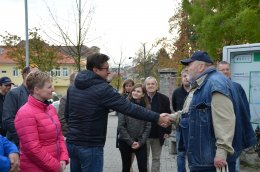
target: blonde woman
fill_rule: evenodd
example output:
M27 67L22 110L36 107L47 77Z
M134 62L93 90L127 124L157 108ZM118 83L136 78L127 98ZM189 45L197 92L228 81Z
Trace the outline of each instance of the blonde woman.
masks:
M61 131L61 126L57 115L56 110L47 100L51 99L53 90L50 75L45 72L38 71L29 74L26 81L26 84L30 93L27 103L21 107L17 113L15 120L15 126L20 142L21 159L20 172L26 172L30 171L33 172L62 172L64 171L69 160L68 153L64 142L64 138Z

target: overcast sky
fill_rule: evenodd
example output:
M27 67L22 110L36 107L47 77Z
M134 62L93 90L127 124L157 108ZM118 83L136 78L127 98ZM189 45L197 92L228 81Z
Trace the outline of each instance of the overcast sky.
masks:
M129 57L134 57L137 50L141 47L141 43L153 43L158 38L166 36L169 28L168 21L173 14L179 0L97 0L88 0L87 7L91 5L95 7L95 12L91 26L91 30L87 36L88 40L95 40L86 43L88 47L97 46L101 48L101 52L109 55L118 64L122 51L122 57L126 59ZM75 35L73 24L75 9L75 0L27 0L28 4L28 11L29 29L36 27L43 29L46 32L50 33L52 29L52 21L44 1L48 4L61 23L62 21L65 27L70 27L71 34ZM0 0L1 4L0 17L0 34L3 35L5 31L20 36L24 39L25 35L24 0ZM130 64L131 60L125 60L124 64ZM83 5L86 0L82 0Z

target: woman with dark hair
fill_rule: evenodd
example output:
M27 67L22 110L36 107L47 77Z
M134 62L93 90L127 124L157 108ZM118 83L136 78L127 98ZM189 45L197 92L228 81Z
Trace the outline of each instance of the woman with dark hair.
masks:
M55 109L47 100L51 99L53 90L50 77L48 73L39 71L37 71L28 75L26 82L27 87L30 92L27 103L21 107L17 113L15 120L15 126L20 142L21 159L20 168L21 172L28 172L26 171L37 172L62 172L64 171L69 160L68 154L64 140L61 130L61 126Z
M131 90L134 85L134 81L131 79L126 79L123 83L121 95L127 97L128 97L129 94Z
M146 121L140 120L127 116L123 114L119 113L118 120L119 142L119 149L121 154L122 160L122 172L130 172L132 153L134 152L136 156L137 160L138 168L140 172L147 172L147 153L146 140L148 137L150 133L151 123ZM142 84L136 84L132 89L128 97L130 101L141 106L148 108L150 108L150 106L146 93L145 89Z

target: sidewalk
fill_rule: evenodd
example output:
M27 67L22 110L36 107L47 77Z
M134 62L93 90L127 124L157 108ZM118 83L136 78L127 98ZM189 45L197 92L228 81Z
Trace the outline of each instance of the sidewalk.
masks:
M121 156L119 151L116 147L116 133L117 125L118 119L117 121L117 116L115 116L113 112L109 114L108 118L108 122L107 133L106 142L104 150L104 172L120 172L122 171L122 167ZM164 146L162 151L161 160L161 171L159 172L177 172L176 161L176 155L174 154L169 154L169 148L168 146ZM242 167L241 168L240 172L255 172L258 170L250 168ZM134 172L138 172L137 164L135 159L133 166L133 168ZM65 172L69 172L69 166L68 165ZM189 171L188 169L187 172Z
M117 116L114 115L114 113L110 113L108 120L107 137L104 152L104 172L120 172L122 171L122 167L121 156L118 148L116 148L116 138L117 120ZM174 155L169 154L169 150L168 147L164 146L163 149L161 157L161 172L177 172L176 167L176 156ZM137 164L135 159L134 164L134 172L138 172Z
M114 115L114 113L110 113L108 119L107 137L104 152L104 172L121 172L122 168L121 157L119 150L116 147L116 136L117 120L117 116ZM169 148L168 146L164 146L162 151L161 160L161 172L177 172L176 161L176 155L174 154L169 154ZM240 172L255 172L258 170L250 168L242 167L241 168ZM134 172L138 172L137 164L135 159L134 163L134 167L133 165ZM187 172L189 171L188 169Z

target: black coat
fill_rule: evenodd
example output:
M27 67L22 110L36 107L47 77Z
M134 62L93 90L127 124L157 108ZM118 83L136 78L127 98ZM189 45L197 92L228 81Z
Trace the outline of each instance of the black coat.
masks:
M109 108L119 112L132 117L139 119L157 123L159 119L159 114L142 107L131 102L123 97L118 93L114 91L113 87L108 84L105 80L91 71L87 70L80 72L77 76L75 80L75 84L69 87L67 94L67 99L65 111L65 117L67 121L69 130L67 134L67 142L77 145L86 146L104 146L106 138L107 127L107 123Z
M161 114L162 113L171 113L170 107L170 103L169 98L165 95L161 93L157 92L156 93L153 97L153 101L157 102L155 104L156 107L153 107L154 105L152 101L151 105L152 110ZM155 124L156 123L152 123L152 127L150 135L150 138L155 138L151 135L155 135L158 136L159 139L162 146L164 143L164 134L170 134L172 130L171 126L164 128ZM151 133L153 132L158 132L156 133Z

